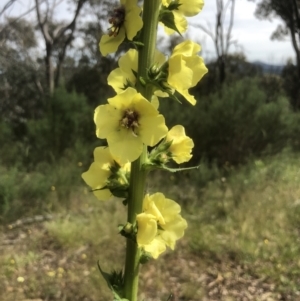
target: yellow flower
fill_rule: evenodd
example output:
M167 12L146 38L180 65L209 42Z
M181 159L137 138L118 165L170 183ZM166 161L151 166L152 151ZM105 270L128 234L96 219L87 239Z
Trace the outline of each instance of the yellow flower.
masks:
M119 46L124 40L126 38L129 40L133 40L139 30L142 28L143 24L141 17L140 18L141 8L137 4L137 0L120 0L121 7L115 8L109 22L113 26L111 26L109 34L103 35L100 41L99 47L102 54L104 56L110 53L116 52Z
M137 235L137 242L139 246L143 248L146 252L150 253L152 257L156 259L162 253L166 250L166 245L159 235L157 235L158 230L157 225L156 217L151 214L143 213L137 215L138 230Z
M179 4L178 11L184 15L184 16L191 17L196 15L201 12L202 9L204 5L204 1L202 0L162 0L162 4L166 7L167 7L171 6L169 5L176 2Z
M185 131L184 127L180 125L176 125L169 131L166 137L166 141L172 141L172 143L168 150L172 154L172 158L175 162L179 164L184 162L188 162L192 157L191 153L192 149L194 146L193 140L185 135Z
M185 97L188 101L194 105L196 101L193 96L188 93L188 88L195 86L200 79L207 73L207 69L201 57L197 55L201 48L200 45L188 40L176 46L173 51L168 63L168 70L164 70L166 59L164 55L156 50L154 63L149 72L155 75L159 74L160 82L153 78L161 88L161 91L154 84L154 95L161 97L169 97L168 93L165 92L167 87L171 95L176 90ZM138 52L134 49L130 49L118 60L119 68L117 68L110 73L108 77L108 84L112 86L117 93L121 93L128 87L134 87L136 84L136 75L138 68ZM165 82L163 85L163 79Z
M143 213L137 215L138 232L137 233L137 242L140 247L151 254L153 258L157 258L162 252L164 252L167 246L174 250L176 241L184 235L184 231L187 227L187 221L181 217L180 213L181 209L179 204L172 200L167 198L161 193L156 193L152 195L147 194L144 199L143 204Z
M106 186L108 178L112 175L111 167L115 165L115 161L110 152L109 148L103 147L97 147L94 151L94 161L91 165L88 171L84 172L82 175L83 180L85 181L87 185L91 187L95 196L100 200L104 201L109 199L113 195L109 189L100 189Z
M20 276L18 277L17 278L17 282L22 283L25 281L25 278L21 276Z
M138 68L138 54L137 50L133 49L129 49L123 56L122 55L118 62L119 68L114 69L109 75L107 80L109 85L112 86L116 93L120 93L125 90L124 89L128 87L128 85L135 86L136 82L136 77L133 72L137 72Z
M168 130L166 126L164 117L159 113L155 107L133 88L129 87L126 90L112 98L108 99L109 104L98 106L95 111L94 120L96 124L96 134L98 138L107 139L111 154L120 160L120 163L132 162L138 158L142 152L143 148L143 144L150 146L154 146L166 135Z
M134 49L130 49L120 58L118 62L119 68L114 69L108 76L108 84L113 87L116 93L120 93L129 86L134 87L136 83L136 77L134 73L138 73L138 51ZM154 64L160 66L166 61L165 56L160 52L156 50L154 60Z
M181 34L187 30L187 25L188 25L186 20L185 17L191 17L197 15L202 9L204 5L204 1L202 0L162 0L162 5L167 8L169 8L174 5L179 7L177 9L173 9L172 12L174 16L174 20L176 27ZM165 27L165 29L166 33L171 34L175 31L167 27Z
M169 85L173 87L179 93L188 101L193 105L197 104L194 96L190 95L188 91L189 88L194 87L207 72L208 71L204 63L203 59L196 54L202 49L200 45L189 40L186 40L175 47L169 60L169 72L167 81Z
M55 271L51 270L47 272L47 275L52 278L55 277L56 273Z

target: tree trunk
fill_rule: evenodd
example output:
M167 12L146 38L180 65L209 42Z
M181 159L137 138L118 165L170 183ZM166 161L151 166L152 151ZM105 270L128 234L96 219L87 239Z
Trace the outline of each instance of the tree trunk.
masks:
M54 70L52 60L52 46L50 43L46 43L46 54L45 59L46 75L47 85L50 97L51 95L52 97L54 90Z
M225 81L226 77L226 68L225 61L222 55L218 58L219 80L219 82L221 86L222 86Z

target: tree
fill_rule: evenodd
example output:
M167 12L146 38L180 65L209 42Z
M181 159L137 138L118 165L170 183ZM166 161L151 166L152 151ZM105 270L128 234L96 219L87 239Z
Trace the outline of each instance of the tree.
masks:
M88 0L78 0L77 2L75 11L71 22L67 24L55 24L53 20L53 15L57 4L54 0L51 4L49 0L45 0L46 8L43 14L41 8L41 1L35 0L36 8L36 12L38 23L39 28L42 34L44 40L46 51L45 59L46 73L47 85L51 96L53 94L54 88L58 86L60 78L62 65L66 55L66 51L68 47L72 41L74 37L74 33L76 26L77 19L82 8L84 4ZM55 49L57 53L56 62L56 69L54 69L53 56Z
M291 60L289 60L286 65L282 71L282 77L284 82L283 85L284 89L290 100L291 106L296 110L300 108L300 97L299 80L299 76L297 71L297 67L293 64Z
M229 54L224 57L224 59L226 62L225 68L226 78L226 84L229 86L244 78L251 77L262 76L262 69L255 65L251 63L247 62L245 54L236 52L238 53ZM207 62L206 65L209 71L207 75L198 83L196 87L192 88L193 93L195 94L198 99L204 96L207 96L212 93L215 93L220 90L218 74L219 65L218 60L212 60L214 61Z
M235 0L227 0L226 4L223 0L216 0L217 9L215 26L214 30L211 28L204 26L200 24L195 24L194 26L198 27L204 31L204 32L210 36L213 41L215 48L217 57L217 61L219 82L222 85L226 78L226 58L228 55L230 46L235 42L232 39L232 31L234 20ZM229 25L226 31L225 22L227 11L230 8Z
M16 124L22 123L29 118L37 117L41 112L43 93L44 95L44 83L41 79L40 66L36 59L35 50L37 45L37 41L33 25L29 22L23 19L7 18L5 23L0 23L0 113L5 119Z
M300 100L299 96L300 92L300 0L261 0L257 5L255 13L256 17L260 19L267 19L271 20L275 17L279 17L283 22L283 24L279 25L274 32L271 37L272 39L283 40L286 36L290 35L293 48L295 52L296 58L296 65L297 83L294 87L298 87L294 94L292 101L293 107L299 109L300 107Z

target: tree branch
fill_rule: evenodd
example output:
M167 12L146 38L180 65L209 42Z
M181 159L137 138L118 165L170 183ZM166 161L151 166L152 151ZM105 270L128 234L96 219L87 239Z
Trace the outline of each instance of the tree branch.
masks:
M229 50L229 46L231 45L231 34L233 26L234 20L235 3L235 0L231 0L231 6L230 17L230 21L226 38L226 49L225 53L227 54Z
M48 25L46 21L46 18L43 22L41 19L41 15L39 3L39 0L35 0L36 6L36 10L38 22L39 28L40 26L41 31L46 43L51 44L53 44L53 40L49 33L48 29Z
M27 11L16 18L13 19L13 20L9 22L4 26L3 27L0 31L0 35L8 26L10 26L17 22L25 16L34 10L35 10L35 7L33 7Z
M295 13L296 23L300 31L300 15L299 10L300 12L300 7L298 7L298 2L296 0L292 0L293 12ZM300 44L300 32L299 30L298 34L299 46Z
M4 6L0 13L0 17L12 4L13 6L14 2L18 1L16 0L11 0L7 2Z
M208 29L202 25L200 24L192 24L190 25L201 29L202 30L214 40L214 36L213 32Z

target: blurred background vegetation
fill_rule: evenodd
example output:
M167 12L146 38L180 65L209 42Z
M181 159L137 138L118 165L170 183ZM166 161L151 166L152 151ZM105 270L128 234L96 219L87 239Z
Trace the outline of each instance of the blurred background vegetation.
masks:
M110 243L107 237L116 236L114 225L125 220L118 205L98 203L81 180L81 172L86 171L93 159L93 149L106 142L96 139L93 118L93 109L114 94L106 82L107 75L117 64L117 56L127 48L122 48L116 56L101 57L98 50L98 42L103 30L103 20L111 7L110 1L74 1L74 14L70 23L55 22L55 18L50 19L50 12L36 2L37 21L32 22L24 18L5 18L0 26L0 219L3 225L2 233L18 227L15 221L30 217L56 214L58 218L45 223L42 229L25 226L26 247L19 249L12 255L6 251L1 253L0 264L4 269L0 277L0 291L4 292L1 300L16 300L16 287L23 282L19 275L29 278L21 293L27 298L40 298L50 300L107 300L107 290L98 296L98 273L93 267L100 253L105 263L114 257L121 264L122 243L114 238ZM160 111L165 115L168 127L182 123L195 144L192 160L186 166L200 165L199 169L169 176L169 182L160 172L150 175L149 191L154 192L160 189L169 197L178 200L190 225L185 240L170 260L181 256L200 260L205 269L224 260L243 267L247 276L266 280L275 300L298 300L300 272L300 205L299 201L300 161L299 65L291 62L279 67L248 63L244 53L224 53L206 64L210 71L192 91L198 102L194 108L184 101L181 105L165 99L160 100ZM187 285L181 289L182 300L198 300L207 294L205 284L196 292ZM40 250L50 249L57 254L56 262L45 262ZM210 271L211 282L222 277L231 269L219 272ZM77 19L81 10L96 20L90 21ZM172 39L162 47L167 54L177 39ZM162 277L151 286L160 289L166 280ZM166 269L153 263L154 269ZM46 51L39 51L41 42ZM77 274L84 268L86 275ZM75 37L80 39L81 43L74 43ZM150 285L143 279L142 286ZM162 296L167 296L167 292L161 290ZM184 283L189 281L182 274ZM110 253L101 250L104 246ZM72 265L68 264L71 255Z

